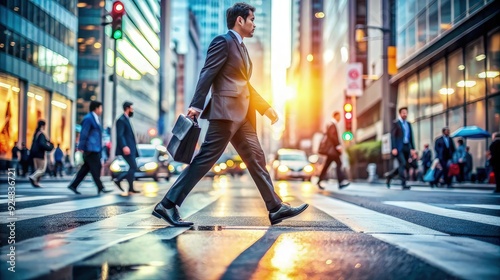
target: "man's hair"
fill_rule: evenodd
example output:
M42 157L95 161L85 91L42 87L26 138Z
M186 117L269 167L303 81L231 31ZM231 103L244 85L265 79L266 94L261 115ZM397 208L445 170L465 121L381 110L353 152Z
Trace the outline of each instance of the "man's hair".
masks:
M133 104L134 103L130 102L127 101L123 103L123 109L124 111L131 107Z
M340 112L336 111L334 111L332 115L335 119L335 116L338 116L336 115L340 116Z
M449 127L445 126L447 127L443 127L442 129L442 133L443 133L447 130L449 130Z
M231 7L227 9L226 14L227 25L228 29L233 29L236 23L236 19L240 16L246 21L246 20L250 13L250 11L255 12L255 7L252 6L246 3L241 3L241 2L235 4Z
M461 139L460 138L457 142L461 145L464 144L464 141Z
M408 111L408 107L401 107L398 111L400 115L403 110L404 110Z
M102 103L98 101L91 101L89 107L90 112L94 112L95 110L101 106L102 106Z

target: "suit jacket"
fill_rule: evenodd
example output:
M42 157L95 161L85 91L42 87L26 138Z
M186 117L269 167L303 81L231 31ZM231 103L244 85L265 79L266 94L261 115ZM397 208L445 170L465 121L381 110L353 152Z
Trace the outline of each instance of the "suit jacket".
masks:
M427 167L430 167L432 163L432 153L430 149L426 150L424 150L424 151L421 158L423 165Z
M97 122L93 114L91 113L86 114L83 119L81 124L81 128L80 137L78 148L81 150L88 152L101 152L102 148L102 128Z
M434 147L435 149L436 154L436 158L440 159L442 161L446 161L451 160L456 150L454 142L452 138L448 137L449 141L449 146L447 149L445 141L443 136L441 136L436 139Z
M391 130L391 139L392 149L397 149L399 153L400 152L402 151L404 143L404 131L403 126L400 120L396 118L393 122ZM410 150L411 149L415 149L413 132L411 124L407 121L410 132L409 139Z
M138 157L139 155L136 141L133 129L130 122L129 118L123 114L116 122L116 134L117 140L116 138L117 145L115 155L123 155L123 147L129 147L130 151L130 155L134 157Z
M235 122L242 122L247 118L255 128L255 121L256 109L262 116L270 106L257 92L251 85L249 81L251 76L252 68L252 64L249 57L250 66L248 70L245 61L245 52L240 45L236 36L230 31L226 34L217 36L211 43L208 49L207 56L204 67L202 68L193 99L190 105L192 107L204 109L200 117L209 120L227 120ZM204 108L205 100L211 87L212 96L206 107Z
M490 144L489 149L491 157L489 161L490 165L495 167L500 165L500 139L497 138Z

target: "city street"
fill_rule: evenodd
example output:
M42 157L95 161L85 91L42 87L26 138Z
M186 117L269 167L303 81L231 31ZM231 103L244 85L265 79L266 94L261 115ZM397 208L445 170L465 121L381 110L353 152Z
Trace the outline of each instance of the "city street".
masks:
M268 214L258 191L250 177L245 174L242 178L222 177L205 179L196 186L180 209L183 218L196 224L191 228L174 228L151 215L152 208L165 194L172 182L137 181L142 194L123 196L109 180L104 185L115 192L99 196L92 181L85 180L80 187L81 196L76 196L66 188L68 182L40 183L45 187L36 189L25 183L16 183L15 215L9 217L6 192L1 192L2 218L2 242L13 236L12 227L8 233L9 222L15 221L15 272L8 271L12 245L2 243L1 279L457 279L500 279L500 196L489 190L475 190L414 187L409 191L402 191L400 186L395 185L388 190L385 186L356 183L345 189L338 190L335 181L330 181L324 192L309 182L285 181L275 182L276 191L284 200L295 206L306 201L310 206L303 214L270 227Z

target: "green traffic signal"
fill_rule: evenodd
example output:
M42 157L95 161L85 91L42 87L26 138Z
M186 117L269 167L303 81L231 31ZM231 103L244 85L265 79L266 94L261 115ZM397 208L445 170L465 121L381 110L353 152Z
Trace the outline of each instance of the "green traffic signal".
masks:
M112 39L119 40L117 39L122 39L123 35L122 30L115 30L113 33L112 37L114 38Z
M348 131L344 132L342 135L342 139L345 141L349 141L353 139L353 135L352 132Z

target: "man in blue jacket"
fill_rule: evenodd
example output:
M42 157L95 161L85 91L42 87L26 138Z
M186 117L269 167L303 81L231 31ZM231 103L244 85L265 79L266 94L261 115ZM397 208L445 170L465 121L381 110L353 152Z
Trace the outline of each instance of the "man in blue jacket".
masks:
M78 150L83 151L83 157L84 163L68 187L71 190L76 194L82 194L77 191L77 187L89 172L90 171L94 181L98 188L98 194L111 192L111 190L106 190L103 185L100 179L101 165L102 134L102 129L100 124L99 117L102 113L102 103L97 101L91 101L89 109L90 111L83 119L81 125L80 139L78 147Z

